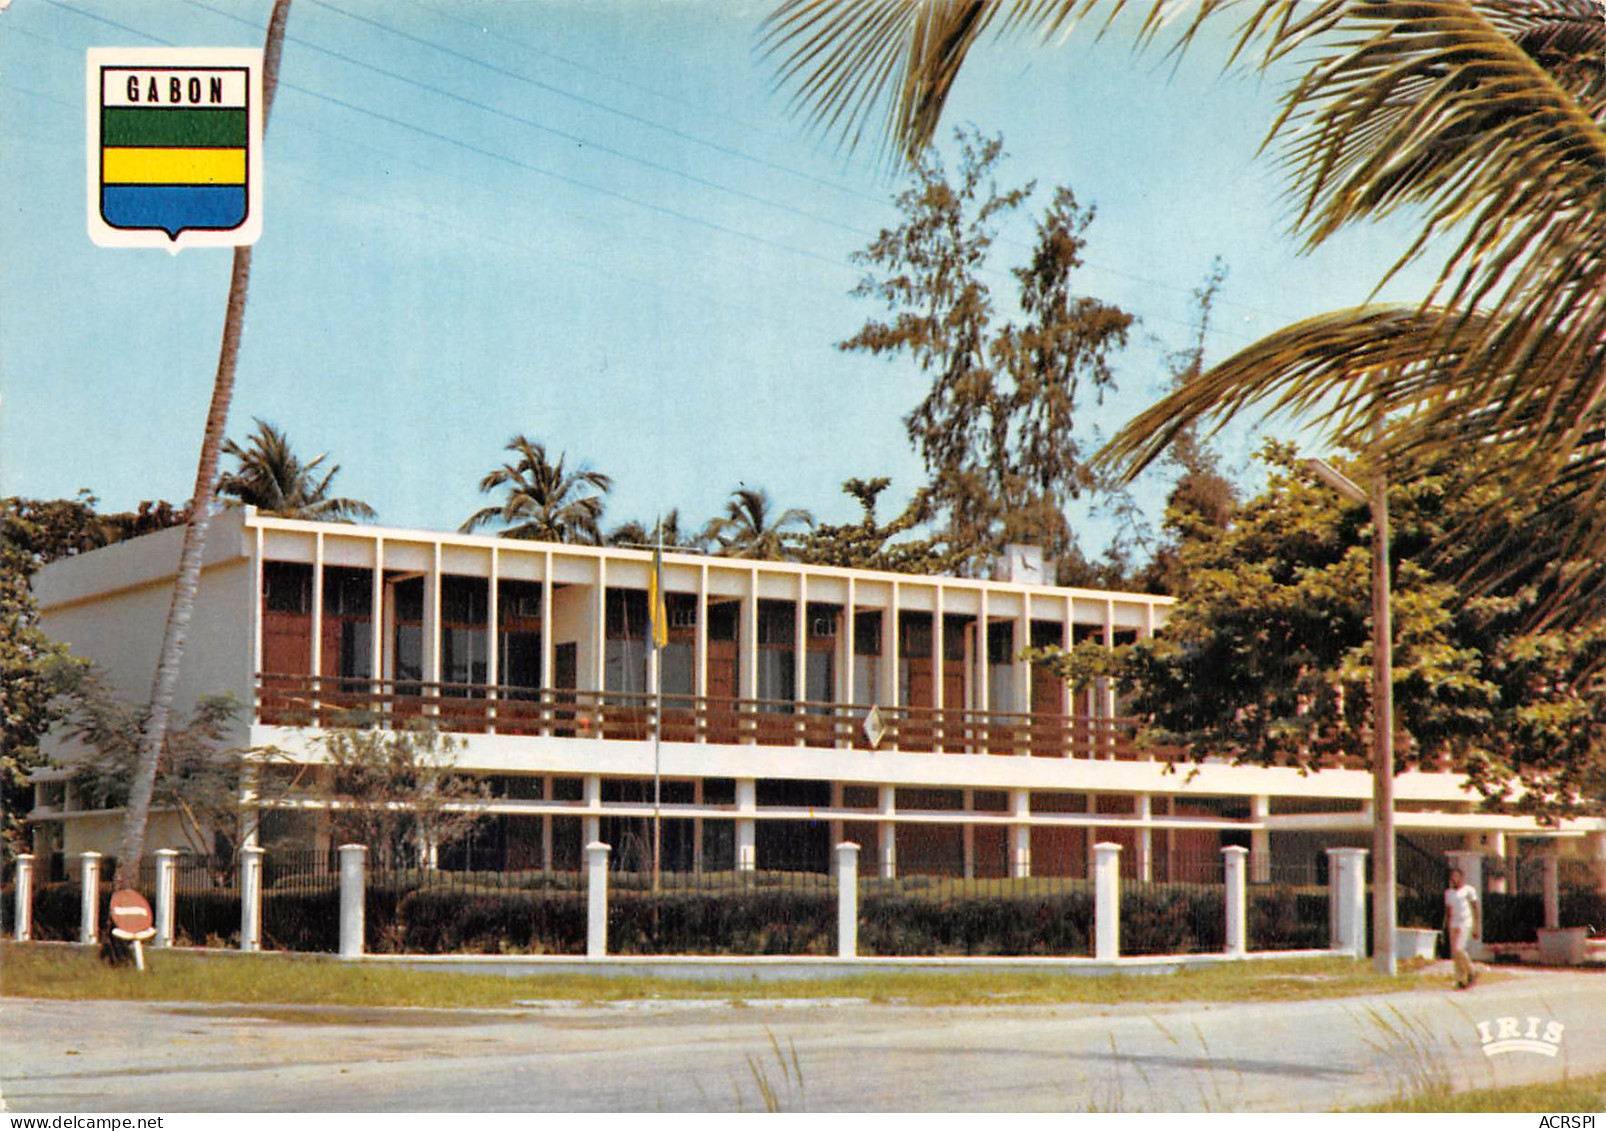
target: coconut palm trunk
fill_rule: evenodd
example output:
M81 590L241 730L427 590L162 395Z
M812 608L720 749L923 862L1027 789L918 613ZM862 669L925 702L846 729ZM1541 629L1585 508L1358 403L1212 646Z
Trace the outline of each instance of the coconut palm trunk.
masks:
M179 565L133 781L125 811L115 884L120 889L137 883L157 767L164 748L189 625L198 589L221 446L227 425L250 276L251 247L235 248L223 337ZM280 57L291 0L275 0L265 38L262 92L264 134L276 86Z

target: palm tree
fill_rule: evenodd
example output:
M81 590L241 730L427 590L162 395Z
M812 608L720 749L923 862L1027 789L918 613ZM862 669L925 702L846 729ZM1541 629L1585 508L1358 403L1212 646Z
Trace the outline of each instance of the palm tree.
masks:
M706 545L705 533L682 532L679 508L673 508L658 522L651 526L636 520L627 521L609 532L606 538L608 545L626 547L652 547L658 545L660 537L664 548L702 550Z
M223 336L210 404L171 603L153 683L150 702L124 816L115 885L120 888L132 887L137 880L159 760L167 741L168 726L182 662L185 639L198 590L221 444L226 430L250 277L251 247L240 246L234 252ZM275 0L265 36L262 88L263 96L262 116L265 135L276 87L284 36L291 0Z
M1555 499L1592 502L1557 553L1600 559L1606 545L1606 303L1606 226L1598 220L1606 186L1606 20L1591 0L1200 0L1178 43L1187 46L1203 22L1230 9L1243 15L1232 55L1255 50L1262 66L1305 59L1267 139L1281 143L1297 209L1294 230L1309 249L1351 224L1408 209L1421 218L1419 232L1384 278L1429 252L1442 255L1437 283L1419 305L1349 308L1281 330L1183 386L1126 426L1100 456L1103 467L1130 479L1196 424L1216 427L1249 406L1301 416L1340 443L1368 447L1380 420L1395 424L1388 447L1393 459L1477 446L1492 450L1524 489L1548 489ZM978 41L1025 26L1056 37L1093 9L1114 18L1127 0L984 0L963 4L926 0L785 0L772 16L767 40L799 107L851 145L878 132L890 150L909 160L932 138L958 71ZM1175 9L1169 0L1151 0L1138 32L1142 42L1157 37Z
M583 468L572 471L565 470L566 454L560 454L555 464L549 461L545 447L521 434L514 437L505 448L519 457L488 473L480 482L480 493L491 493L502 487L507 490L501 506L488 506L474 513L459 529L465 533L490 524L501 523L503 537L596 545L602 543L599 524L605 505L602 496L612 489L612 479L604 474Z
M340 466L334 465L318 479L317 472L327 453L302 464L292 450L284 432L257 418L249 449L228 440L223 444L222 452L240 461L237 470L219 475L215 493L240 505L254 505L264 513L280 517L326 521L374 517L375 512L367 503L351 498L330 496L327 491Z
M775 516L770 498L763 489L741 487L733 491L724 516L711 521L705 531L704 537L719 546L721 552L729 556L775 560L786 560L792 556L792 542L801 533L796 527L813 527L815 519L808 510L792 507Z

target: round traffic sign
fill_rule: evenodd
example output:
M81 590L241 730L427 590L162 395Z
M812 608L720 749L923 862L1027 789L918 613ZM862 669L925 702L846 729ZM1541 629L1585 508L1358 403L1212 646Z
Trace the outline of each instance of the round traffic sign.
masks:
M147 901L137 891L123 889L112 894L110 902L110 915L114 925L118 928L131 934L138 933L150 928L153 922L153 914Z

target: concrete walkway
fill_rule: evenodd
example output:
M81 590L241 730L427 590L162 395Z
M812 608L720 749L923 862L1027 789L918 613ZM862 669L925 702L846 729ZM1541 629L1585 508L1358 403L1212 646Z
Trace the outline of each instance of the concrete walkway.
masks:
M763 1110L767 1092L783 1110L1321 1110L1383 1100L1442 1080L1462 1089L1606 1071L1606 974L1517 971L1508 980L1463 993L1421 991L1375 998L1222 1005L904 1007L851 1001L544 1003L508 1011L449 1011L55 1002L9 999L0 1004L0 1088L12 1111L406 1110ZM1486 1057L1477 1024L1504 1016L1565 1025L1555 1058L1524 1051Z

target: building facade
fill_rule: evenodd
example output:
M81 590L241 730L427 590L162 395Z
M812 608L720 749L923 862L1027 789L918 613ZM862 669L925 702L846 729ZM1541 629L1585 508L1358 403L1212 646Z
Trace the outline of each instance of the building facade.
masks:
M315 783L322 729L352 723L431 724L458 737L457 768L485 784L484 818L466 842L440 848L442 867L577 868L585 842L612 843L616 867L648 862L656 774L665 868L826 870L831 844L852 839L880 875L1084 876L1096 841L1121 842L1123 871L1136 878L1185 879L1227 843L1250 848L1252 875L1265 879L1276 863L1320 879L1325 848L1369 843L1371 783L1364 752L1320 772L1216 762L1180 766L1137 742L1113 686L1078 693L1018 657L1025 646L1126 643L1164 629L1169 598L990 580L910 575L666 552L661 560L669 643L649 648L649 551L267 518L246 507L214 518L181 681L178 705L226 691L246 705L230 742L282 751L290 770ZM44 631L102 666L115 690L134 700L149 693L183 532L173 529L51 564L34 579ZM1456 773L1405 772L1396 784L1400 833L1428 855L1465 847L1513 858L1523 837L1567 837L1570 849L1606 861L1606 820L1585 817L1542 830L1529 819L1481 813ZM36 776L36 853L116 852L117 814L82 807L67 768ZM282 794L247 832L267 842L328 843L316 789ZM155 815L150 847L196 847L173 815Z

